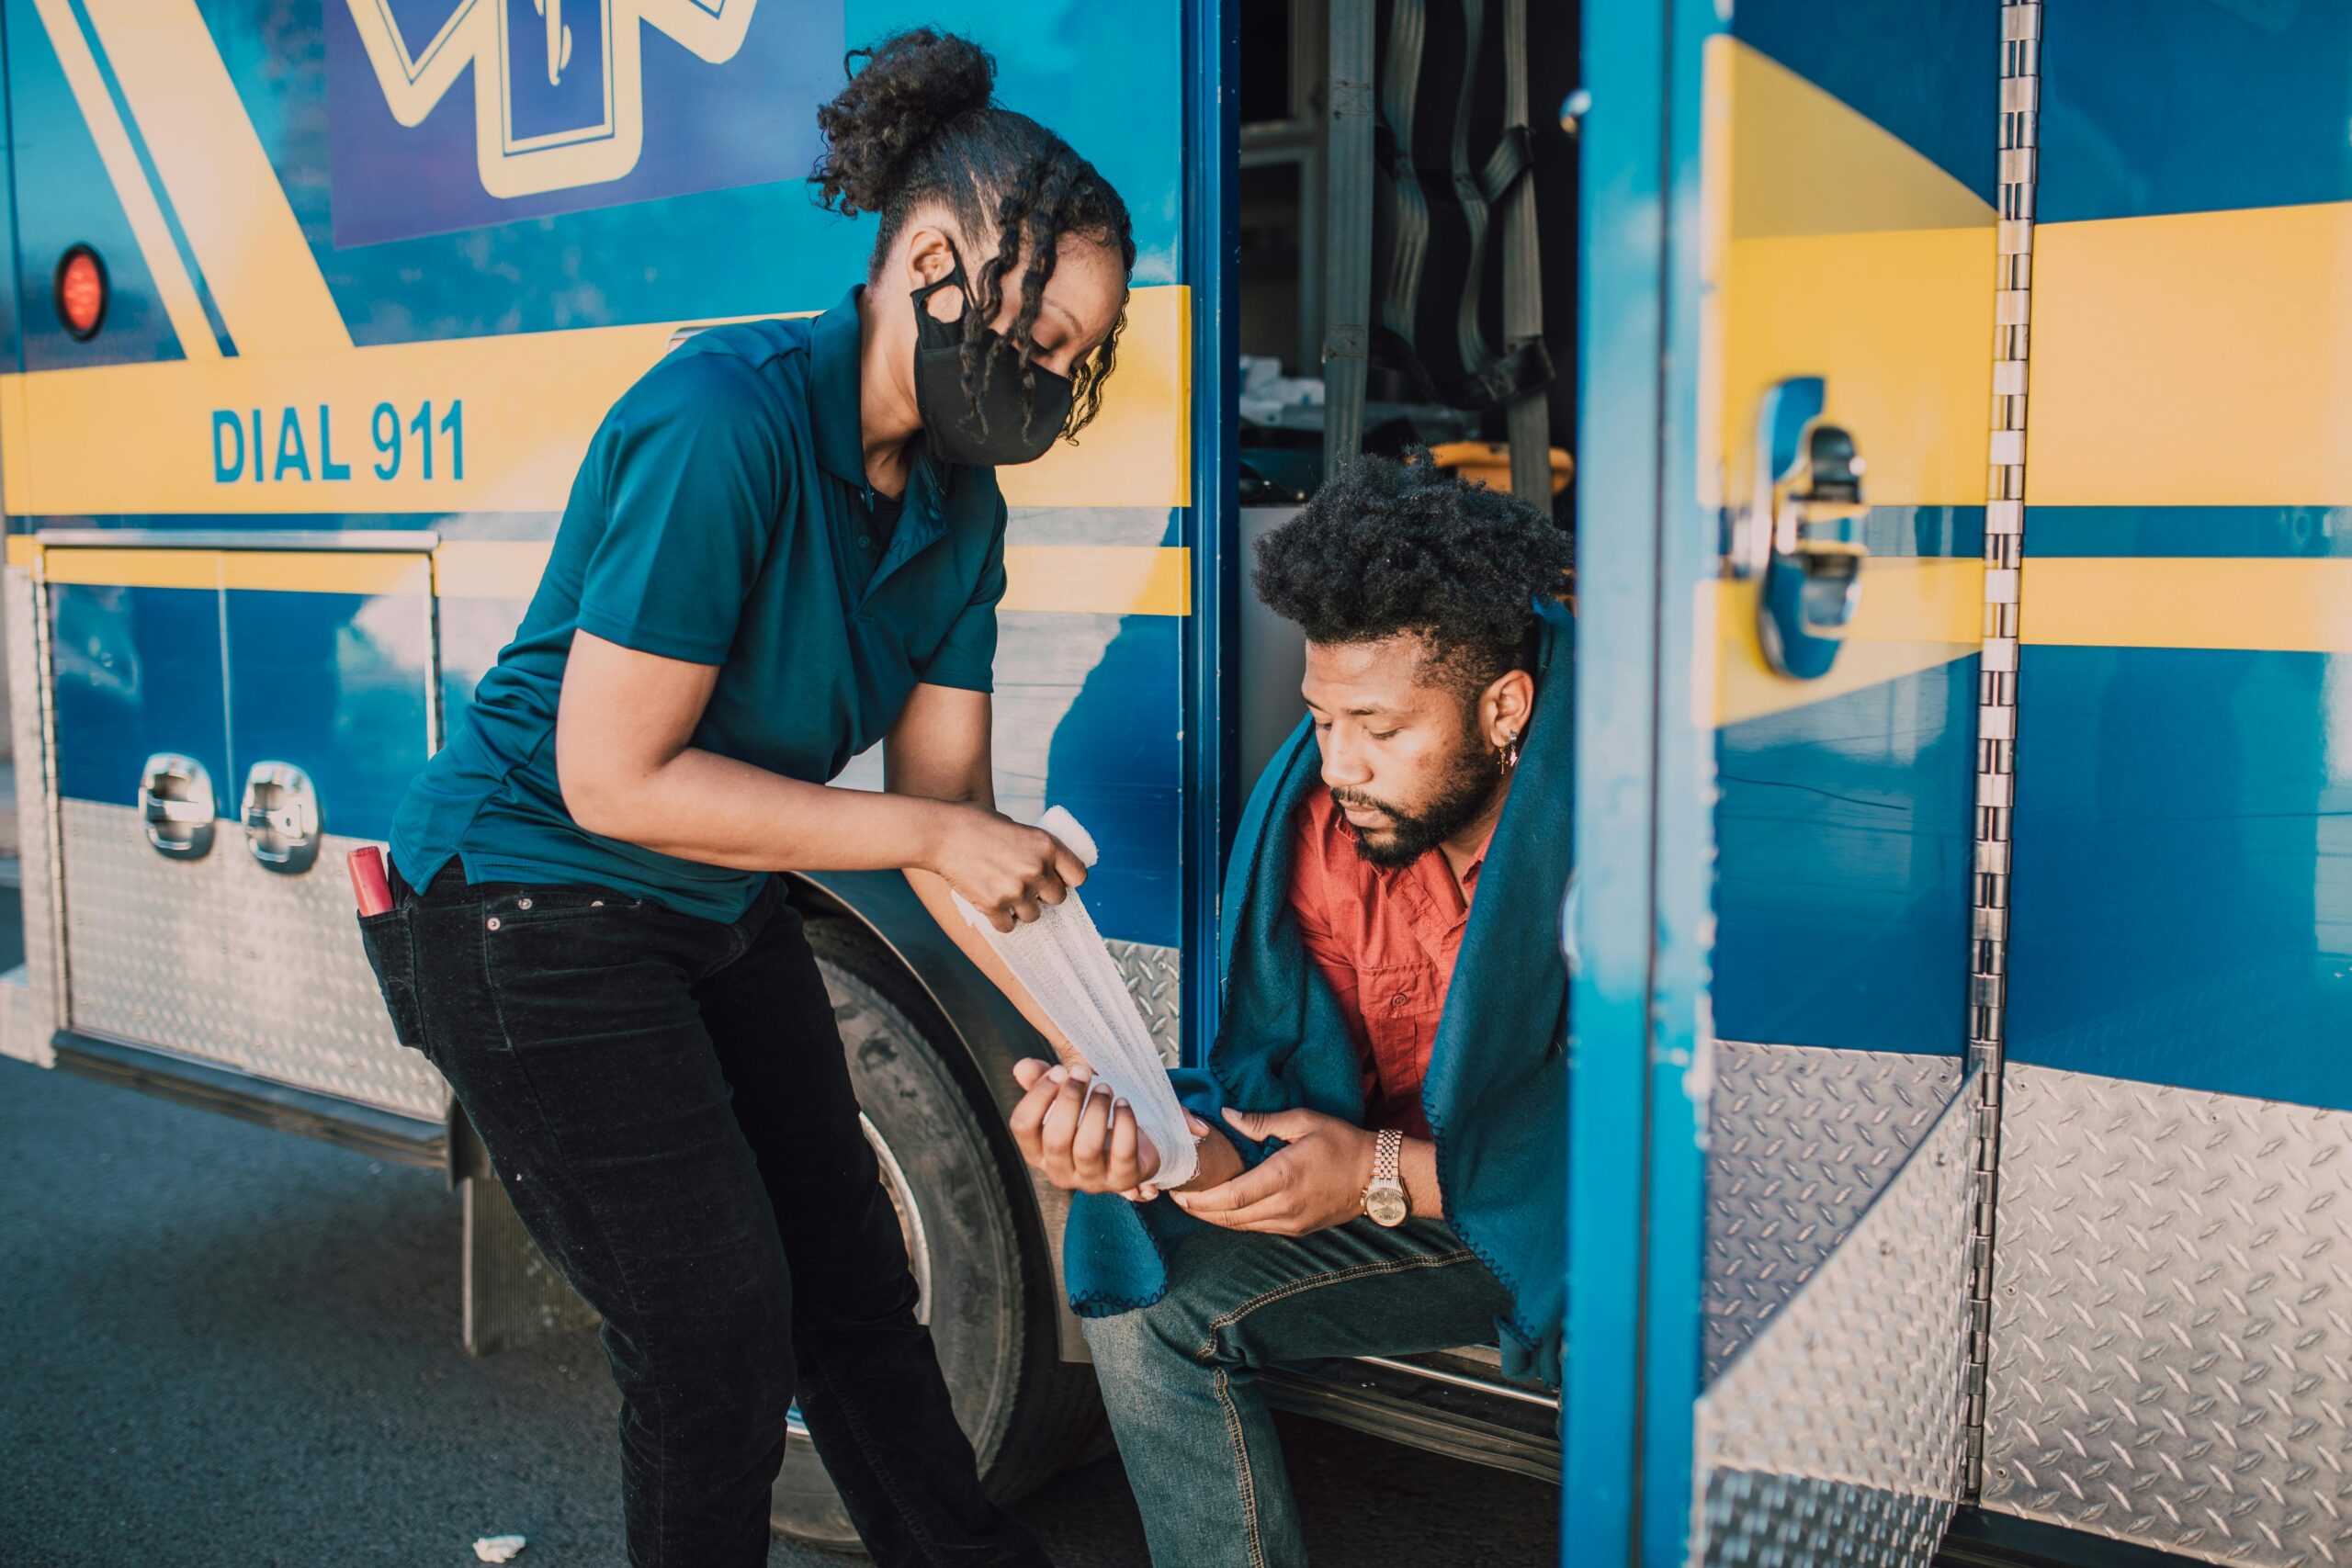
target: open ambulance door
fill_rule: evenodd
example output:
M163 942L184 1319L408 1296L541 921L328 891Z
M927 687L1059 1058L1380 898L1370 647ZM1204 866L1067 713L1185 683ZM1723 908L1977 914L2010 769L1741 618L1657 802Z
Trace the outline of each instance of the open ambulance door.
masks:
M1975 1198L1984 1090L1980 954L2005 918L2007 727L2015 715L2014 495L2002 404L2009 255L2024 231L2005 215L2004 96L2021 59L2003 30L2040 10L1962 0L1654 0L1588 8L1580 466L1577 879L1566 921L1575 976L1563 1548L1570 1564L1928 1562L1967 1485L1981 1253Z

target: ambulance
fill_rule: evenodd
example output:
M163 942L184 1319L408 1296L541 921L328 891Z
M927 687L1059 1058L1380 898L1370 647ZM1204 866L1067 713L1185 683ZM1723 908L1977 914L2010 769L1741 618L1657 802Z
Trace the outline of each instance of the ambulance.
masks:
M802 183L845 50L918 20L971 32L998 56L1001 101L1046 117L1125 195L1140 254L1117 377L1083 442L1002 478L1012 512L996 690L998 799L1016 818L1066 805L1102 848L1085 896L1170 1063L1197 1062L1216 1032L1218 874L1255 772L1298 717L1299 645L1248 592L1248 545L1359 452L1411 446L1549 504L1577 541L1575 875L1553 908L1570 975L1566 1385L1513 1383L1490 1346L1270 1371L1286 1406L1435 1451L1557 1481L1564 1564L2352 1563L2352 5L2328 0L0 0L9 282L0 293L1 584L28 959L0 987L0 1053L444 1173L463 1215L466 1342L485 1354L584 1314L522 1233L447 1085L391 1034L353 932L344 853L372 842L522 616L589 434L614 398L680 341L714 322L823 310L864 269L871 231L819 210ZM996 1492L1017 1496L1108 1441L1057 1263L1063 1201L1024 1171L1002 1129L1013 1061L1037 1044L890 874L795 875L956 1404ZM812 1448L794 1444L775 1495L780 1533L854 1544Z

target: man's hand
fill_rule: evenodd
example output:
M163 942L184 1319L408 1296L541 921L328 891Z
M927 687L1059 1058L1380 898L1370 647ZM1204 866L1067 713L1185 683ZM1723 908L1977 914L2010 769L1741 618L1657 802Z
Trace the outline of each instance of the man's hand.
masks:
M1243 1159L1233 1142L1188 1111L1185 1121L1196 1142L1196 1168L1193 1177L1182 1187L1163 1190L1171 1192L1198 1192L1219 1185L1240 1174L1244 1168ZM1150 1201L1161 1195L1163 1188L1148 1181L1139 1188L1125 1191L1121 1194L1134 1201Z
M1070 1191L1136 1193L1159 1167L1159 1152L1139 1133L1131 1106L1094 1082L1091 1072L1083 1063L1065 1067L1026 1058L1014 1065L1015 1079L1026 1092L1009 1118L1009 1127L1024 1159L1056 1187Z
M1261 1114L1227 1110L1225 1117L1238 1131L1251 1139L1281 1138L1285 1144L1254 1168L1212 1188L1172 1192L1170 1199L1193 1216L1228 1229L1299 1235L1340 1224L1363 1213L1363 1190L1371 1179L1377 1134L1351 1123L1311 1111L1296 1110Z

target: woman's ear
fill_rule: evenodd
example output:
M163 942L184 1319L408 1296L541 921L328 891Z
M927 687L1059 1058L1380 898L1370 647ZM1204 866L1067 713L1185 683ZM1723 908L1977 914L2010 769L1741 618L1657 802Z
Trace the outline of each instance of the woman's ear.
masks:
M910 292L941 281L955 270L956 254L944 230L932 225L910 229L906 241L905 262L906 288ZM961 289L941 288L929 295L923 303L936 320L952 322L960 319L964 304Z

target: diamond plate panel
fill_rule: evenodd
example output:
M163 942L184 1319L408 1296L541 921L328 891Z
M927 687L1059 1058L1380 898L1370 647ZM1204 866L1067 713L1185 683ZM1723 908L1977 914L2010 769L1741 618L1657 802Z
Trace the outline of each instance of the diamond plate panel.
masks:
M1703 1376L1710 1382L1819 1269L1935 1123L1959 1085L1962 1066L1955 1057L1723 1041L1715 1046L1716 1080L1709 1099Z
M223 820L211 852L195 862L167 860L147 844L136 808L70 799L62 802L70 1018L76 1029L166 1049L320 1092L432 1120L446 1115L448 1089L420 1052L398 1044L356 935L342 857L368 840L326 837L313 869L296 876L272 873L251 859L237 824Z
M1964 1439L1962 1407L1974 1117L1963 1097L1948 1100L1913 1155L1809 1279L1698 1402L1692 1562L1714 1565L1923 1565L1928 1562L1954 1505Z
M2006 1071L1984 1497L1984 1506L2215 1562L2300 1567L2352 1563L2352 1114L2011 1064Z
M1164 1061L1171 1068L1181 1064L1181 950L1173 947L1105 940L1104 944L1142 1011L1155 1043Z
M17 800L22 915L29 1004L20 1017L25 1028L7 1032L6 1052L45 1067L54 1064L51 1040L58 1022L58 959L53 861L56 836L49 776L49 687L42 675L40 637L46 617L37 584L25 568L6 569L6 643L13 757L17 774Z

